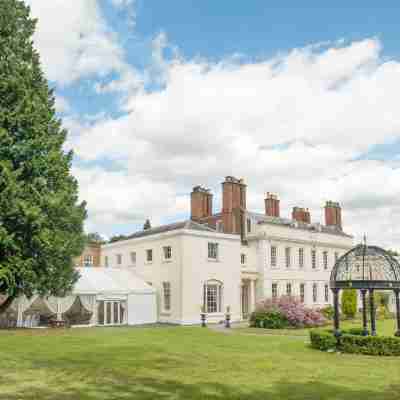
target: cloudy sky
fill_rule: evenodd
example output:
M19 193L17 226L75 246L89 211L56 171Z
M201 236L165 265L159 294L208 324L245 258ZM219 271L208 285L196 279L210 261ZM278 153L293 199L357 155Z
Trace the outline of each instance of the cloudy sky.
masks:
M189 194L193 185L202 184L214 190L216 210L220 205L220 184L226 174L242 177L247 181L249 209L263 212L263 198L266 191L279 193L283 215L289 215L292 206L310 207L313 221L322 221L322 206L327 199L342 202L345 229L359 240L366 232L369 242L400 249L400 98L399 5L390 1L372 6L353 0L351 8L343 1L335 1L329 8L318 1L310 1L300 7L291 1L268 2L261 0L241 2L207 0L199 1L167 0L26 0L39 20L35 40L50 84L56 88L58 111L70 133L67 146L75 151L74 173L80 183L81 198L88 201L89 217L86 229L108 235L134 232L149 217L154 225L187 218L189 214Z

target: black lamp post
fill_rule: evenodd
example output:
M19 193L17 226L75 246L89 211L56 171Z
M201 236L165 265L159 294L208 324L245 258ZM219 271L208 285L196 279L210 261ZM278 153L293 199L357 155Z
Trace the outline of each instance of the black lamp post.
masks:
M371 334L372 336L376 336L376 314L374 298L374 289L370 288L369 291L369 296L370 310L371 330Z
M396 336L400 337L400 289L395 289L394 291L396 303L396 310L397 326L397 330L395 334L395 336Z
M203 328L207 327L206 320L206 316L205 307L203 307L205 306L201 307L201 325Z
M363 336L368 336L369 333L368 330L367 312L366 297L367 289L361 289L362 303L362 308L363 326Z
M340 327L339 306L339 293L340 289L336 288L332 289L334 300L334 335L338 338L341 336Z
M231 325L230 320L231 322L230 306L228 306L226 310L225 319L226 317L225 322L225 328L231 328Z

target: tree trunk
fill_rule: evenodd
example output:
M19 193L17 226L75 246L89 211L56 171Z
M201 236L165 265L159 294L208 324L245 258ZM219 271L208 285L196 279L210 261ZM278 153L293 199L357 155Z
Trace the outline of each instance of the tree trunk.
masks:
M1 304L0 305L0 315L4 313L9 307L14 300L15 300L16 296L17 295L11 295L13 296L8 296L6 300Z

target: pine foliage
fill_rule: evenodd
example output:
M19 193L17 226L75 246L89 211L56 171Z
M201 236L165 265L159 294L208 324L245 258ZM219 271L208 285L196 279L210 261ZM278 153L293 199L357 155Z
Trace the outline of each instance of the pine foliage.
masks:
M71 173L72 152L66 153L63 148L67 134L56 115L54 94L42 72L39 55L33 46L32 39L36 23L30 16L30 9L20 0L0 0L0 209L0 294L8 296L9 300L23 294L30 296L35 293L43 295L62 295L69 291L78 277L73 267L73 259L81 253L85 242L83 223L86 216L86 204L78 202L78 185Z

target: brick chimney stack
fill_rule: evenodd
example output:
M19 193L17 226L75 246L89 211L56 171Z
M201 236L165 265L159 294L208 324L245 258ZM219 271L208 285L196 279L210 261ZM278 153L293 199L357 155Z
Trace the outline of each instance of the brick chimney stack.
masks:
M201 186L195 186L191 193L191 219L195 221L199 221L204 218L212 216L212 204L213 196L209 189L204 188Z
M311 222L311 218L309 209L302 208L298 207L294 207L292 213L292 219L295 220L299 222L310 224Z
M342 228L342 220L341 207L339 203L331 201L327 201L325 207L325 222L326 226L335 226L341 230Z
M264 201L265 201L265 214L268 216L280 218L280 201L277 195L268 192Z
M224 233L242 234L241 235L243 241L245 237L245 224L246 202L246 186L243 180L231 176L227 176L222 184L223 199L222 200L222 213L223 229Z

